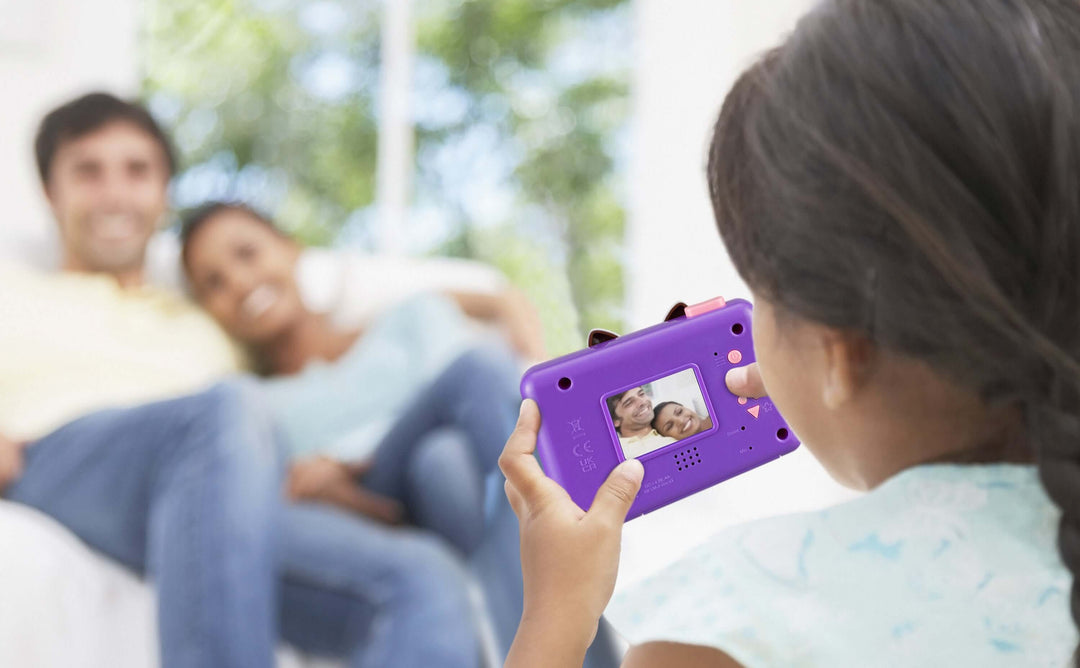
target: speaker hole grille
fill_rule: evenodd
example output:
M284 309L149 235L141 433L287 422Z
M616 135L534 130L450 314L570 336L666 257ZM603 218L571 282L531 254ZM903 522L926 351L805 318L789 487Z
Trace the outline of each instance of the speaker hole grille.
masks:
M687 470L702 464L701 455L696 446L694 446L673 454L678 471Z

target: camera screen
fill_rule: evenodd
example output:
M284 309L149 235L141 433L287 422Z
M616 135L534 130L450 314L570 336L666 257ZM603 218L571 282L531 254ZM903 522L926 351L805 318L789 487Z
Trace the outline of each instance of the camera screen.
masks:
M605 402L613 425L618 435L625 458L637 458L670 444L708 430L713 426L702 392L693 369L686 369L606 397Z

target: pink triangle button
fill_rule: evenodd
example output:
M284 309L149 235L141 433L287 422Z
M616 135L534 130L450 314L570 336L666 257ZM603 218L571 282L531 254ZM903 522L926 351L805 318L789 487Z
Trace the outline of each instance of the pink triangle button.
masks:
M756 405L746 410L756 419L758 418L760 410L760 405Z

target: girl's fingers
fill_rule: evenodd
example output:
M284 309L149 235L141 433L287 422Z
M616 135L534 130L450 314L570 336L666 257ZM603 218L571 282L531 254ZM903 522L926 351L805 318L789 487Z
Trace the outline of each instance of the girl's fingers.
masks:
M526 511L525 501L521 495L514 487L510 480L504 481L504 489L509 502L513 510L519 519L523 518Z
M643 465L636 459L628 459L615 468L598 491L586 517L608 526L621 528L641 486L644 473Z
M767 394L756 362L745 366L734 368L728 371L725 378L728 389L737 396L753 398L761 398Z
M531 502L534 496L540 491L546 476L534 456L537 436L541 420L537 405L529 398L522 403L519 419L516 428L509 438L499 459L499 466L506 477L527 504Z

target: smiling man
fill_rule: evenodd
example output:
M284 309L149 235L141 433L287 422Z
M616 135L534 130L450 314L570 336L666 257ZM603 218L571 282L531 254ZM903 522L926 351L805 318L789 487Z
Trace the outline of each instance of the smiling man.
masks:
M214 322L179 294L145 285L143 278L147 243L167 213L167 189L174 167L172 148L152 117L141 107L100 93L87 95L56 108L42 120L34 147L43 190L60 234L61 271L45 273L7 264L0 265L3 289L0 304L5 326L0 330L0 434L22 441L33 441L73 419L101 409L128 406L179 396L199 390L240 369L240 356Z
M609 397L607 402L614 426L618 434L620 443L627 458L634 458L651 452L664 445L675 442L675 438L661 435L651 426L655 416L651 395L643 385Z
M104 95L91 95L56 110L45 118L40 128L35 145L39 174L52 212L59 227L63 248L63 270L79 272L107 272L125 288L142 284L147 244L164 216L167 206L167 184L176 167L171 145L151 116L142 107L127 104Z
M104 94L89 94L49 112L39 127L35 150L43 189L60 232L62 272L44 273L0 262L0 496L41 510L69 528L86 544L132 570L152 576L157 590L162 664L166 666L270 666L275 639L275 551L279 478L271 432L247 389L233 384L204 388L238 368L238 357L218 327L181 297L142 283L146 243L165 213L173 160L168 142L146 110ZM200 389L203 393L175 399Z

